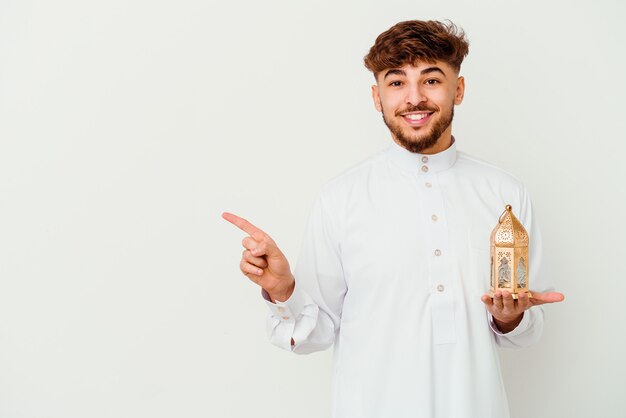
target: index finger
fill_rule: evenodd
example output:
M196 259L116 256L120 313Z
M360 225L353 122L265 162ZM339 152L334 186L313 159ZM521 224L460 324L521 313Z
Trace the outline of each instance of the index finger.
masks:
M266 237L267 234L245 219L231 213L225 212L222 215L223 218L243 231L247 233L251 236L256 240L259 241Z

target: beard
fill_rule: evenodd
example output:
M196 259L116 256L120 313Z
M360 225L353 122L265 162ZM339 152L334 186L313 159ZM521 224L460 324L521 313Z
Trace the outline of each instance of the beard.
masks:
M409 135L405 134L402 126L394 120L388 121L385 117L384 109L382 109L382 114L383 120L386 125L400 145L409 151L415 153L420 153L424 150L433 147L437 142L445 130L451 125L454 115L454 105L452 105L449 113L442 113L438 120L433 121L429 131L423 134ZM398 116L402 113L420 111L428 111L437 112L437 108L432 108L421 103L416 106L410 106L409 108L396 112L394 116Z

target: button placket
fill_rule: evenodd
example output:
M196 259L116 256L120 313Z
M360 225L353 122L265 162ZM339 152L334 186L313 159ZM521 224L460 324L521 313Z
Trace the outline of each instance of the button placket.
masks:
M447 225L444 218L444 211L443 196L437 186L437 177L432 174L417 176L423 178L422 183L425 193L422 199L422 213L426 215L424 227L426 227L428 239L426 244L429 249L430 254L429 259L430 281L433 291L439 283L443 286L447 284L449 272L449 261L444 256L447 246ZM423 157L422 161L427 162L429 157Z
M448 237L447 222L445 222L445 210L443 200L442 192L438 187L437 177L431 174L427 174L422 184L426 192L423 202L423 212L426 216L425 225L427 231L428 239L426 246L430 254L428 258L429 263L431 290L438 299L443 298L447 300L452 295L445 291L452 279L450 276L451 272L450 261L445 255L448 247Z

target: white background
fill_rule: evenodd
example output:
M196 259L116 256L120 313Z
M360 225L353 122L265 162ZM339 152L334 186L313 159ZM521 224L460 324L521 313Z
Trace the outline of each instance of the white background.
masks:
M295 264L309 208L321 184L389 144L389 135L371 103L369 88L374 78L362 67L362 58L378 34L402 19L451 19L465 29L472 45L462 71L467 83L466 100L456 111L454 131L460 149L505 168L523 180L532 194L545 242L545 270L568 299L561 305L548 307L544 339L535 348L501 353L513 417L624 417L626 278L623 214L626 210L624 185L626 65L624 53L626 7L619 1L316 1L245 1L216 4L206 0L162 1L146 0L70 1L0 0L0 418L199 417L290 417L327 417L330 388L330 351L307 356L292 355L268 344L264 329L266 310L257 288L237 271L243 234L219 218L225 209L249 218L272 235Z

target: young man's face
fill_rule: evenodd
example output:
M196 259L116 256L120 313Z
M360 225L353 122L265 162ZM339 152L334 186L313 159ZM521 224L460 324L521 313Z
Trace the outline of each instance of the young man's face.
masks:
M450 145L451 125L455 106L461 103L464 95L464 79L446 62L437 61L434 63L419 63L415 66L407 64L401 67L383 70L377 76L377 85L372 86L372 93L376 109L382 113L384 121L390 130L395 141L400 145L412 152L430 154L442 151Z

